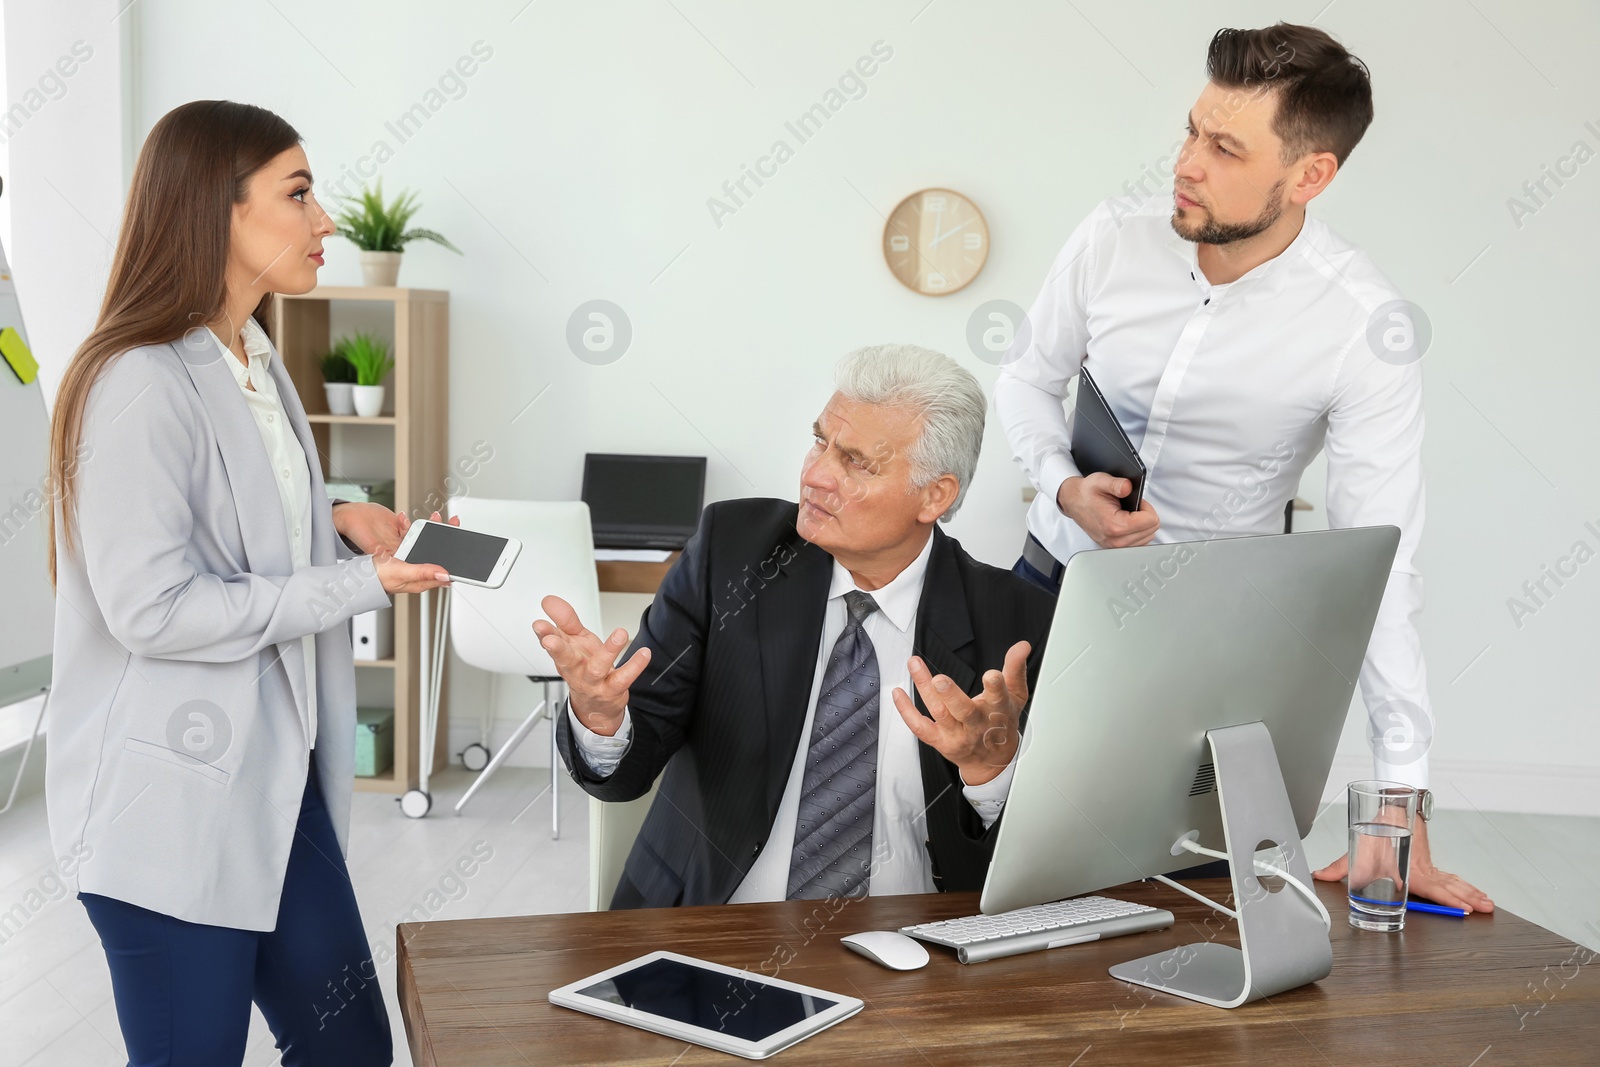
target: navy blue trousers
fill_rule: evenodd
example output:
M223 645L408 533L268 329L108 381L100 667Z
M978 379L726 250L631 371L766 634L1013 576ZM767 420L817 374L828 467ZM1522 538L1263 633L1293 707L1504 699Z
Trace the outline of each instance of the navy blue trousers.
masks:
M284 1067L361 1067L392 1064L393 1052L388 1018L349 878L312 764L289 859L275 930L259 932L190 923L114 899L87 893L79 895L104 946L111 974L118 1019L132 1067L221 1067L243 1063L252 1002L258 1005L276 1040Z
M1055 576L1044 574L1029 562L1025 557L1019 556L1012 569L1013 573L1054 596L1059 595L1061 583L1061 567L1057 564Z

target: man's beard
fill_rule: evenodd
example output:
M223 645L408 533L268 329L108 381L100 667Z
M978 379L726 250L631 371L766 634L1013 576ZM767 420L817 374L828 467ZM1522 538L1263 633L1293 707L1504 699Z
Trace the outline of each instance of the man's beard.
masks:
M1254 219L1244 222L1220 223L1208 214L1206 222L1196 230L1187 231L1180 223L1179 211L1175 210L1171 222L1173 228L1180 237L1191 242L1215 245L1223 245L1255 237L1272 226L1282 216L1281 196L1287 181L1280 179L1273 187L1262 210Z

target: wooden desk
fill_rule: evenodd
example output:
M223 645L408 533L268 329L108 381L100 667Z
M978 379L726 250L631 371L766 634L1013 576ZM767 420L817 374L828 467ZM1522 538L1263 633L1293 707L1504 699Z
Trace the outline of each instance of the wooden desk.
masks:
M1208 937L1235 943L1233 924L1164 886L1138 883L1108 891L1110 895L1165 907L1179 919L1172 929L967 965L936 945L927 968L892 972L846 950L837 940L844 934L977 912L976 894L874 898L847 904L833 916L814 902L464 920L399 926L398 997L417 1067L571 1064L730 1065L733 1057L548 1004L551 989L656 949L669 949L762 973L787 949L796 954L779 976L861 998L868 1004L860 1014L774 1057L785 1065L1024 1065L1046 1067L1152 1064L1476 1065L1593 1063L1600 1030L1600 961L1590 952L1507 912L1463 920L1412 913L1401 935L1354 931L1344 920L1343 885L1317 883L1333 916L1334 972L1319 983L1229 1011L1128 985L1107 975L1110 964ZM1229 891L1225 880L1193 884L1215 898Z
M658 563L626 560L597 560L596 565L600 592L606 592L654 594L668 571L681 555L681 551L674 551L666 560Z

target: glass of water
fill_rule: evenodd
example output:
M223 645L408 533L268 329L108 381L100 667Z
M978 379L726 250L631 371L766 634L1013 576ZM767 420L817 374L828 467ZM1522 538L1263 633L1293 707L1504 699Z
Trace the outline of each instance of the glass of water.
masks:
M1349 924L1362 929L1390 932L1404 929L1412 832L1418 803L1418 790L1398 783L1382 781L1357 781L1348 786L1349 867L1348 882Z

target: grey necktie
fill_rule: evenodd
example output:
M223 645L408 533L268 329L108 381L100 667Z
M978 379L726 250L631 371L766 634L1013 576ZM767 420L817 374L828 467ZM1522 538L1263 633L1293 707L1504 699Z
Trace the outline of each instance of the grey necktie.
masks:
M816 708L799 803L787 898L812 899L851 895L868 882L870 874L875 793L879 703L879 668L874 648L864 629L864 621L878 606L869 594L854 589L844 594L849 617L826 666Z

